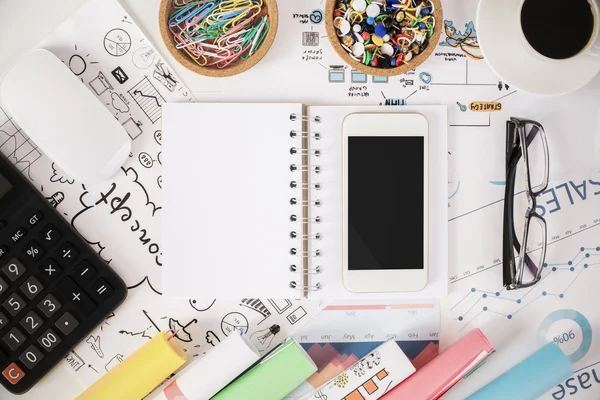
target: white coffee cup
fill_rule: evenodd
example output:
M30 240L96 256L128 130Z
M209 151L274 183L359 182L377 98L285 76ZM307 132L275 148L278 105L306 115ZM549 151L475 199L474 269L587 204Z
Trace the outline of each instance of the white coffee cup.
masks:
M583 47L583 36L579 36L580 46L574 46L573 52L580 50L571 56L565 46L563 53L557 52L557 58L551 58L551 44L541 41L535 42L535 34L542 31L527 30L528 24L523 30L522 13L525 3L532 0L479 0L476 25L480 47L487 63L500 78L522 92L549 96L562 95L578 90L593 80L600 72L600 0L587 0L592 9L593 19L593 29L587 43ZM556 15L551 23L555 24L557 31L549 32L554 35L562 31L564 35L570 35L575 37L573 31L569 32L569 27L580 22L572 9L571 0L564 0L564 15ZM531 20L540 24L540 20L534 20L537 11L542 14L538 9L531 10ZM525 32L529 33L529 38L539 50L530 44ZM533 29L543 29L538 27L528 26ZM536 4L527 4L534 7ZM544 51L545 55L539 51Z

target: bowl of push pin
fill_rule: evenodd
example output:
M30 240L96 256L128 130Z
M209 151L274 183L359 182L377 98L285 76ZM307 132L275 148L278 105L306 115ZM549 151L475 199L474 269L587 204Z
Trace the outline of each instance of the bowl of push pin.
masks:
M161 0L159 12L159 22L162 39L171 55L183 66L199 74L212 77L227 77L239 74L253 67L266 55L274 40L278 25L278 11L276 0Z
M439 40L443 19L440 0L327 0L325 15L326 27L329 40L340 57L353 68L370 75L381 76L392 76L404 74L422 64L433 52Z

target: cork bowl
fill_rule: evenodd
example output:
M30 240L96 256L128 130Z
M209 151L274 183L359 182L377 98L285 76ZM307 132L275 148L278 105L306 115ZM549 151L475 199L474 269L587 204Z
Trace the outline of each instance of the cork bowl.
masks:
M438 0L430 0L434 3L435 10L433 13L435 20L434 34L429 40L429 46L421 53L413 57L411 61L398 67L386 69L369 66L355 60L349 54L342 46L334 26L334 13L338 0L326 0L325 18L327 35L331 44L338 55L349 65L354 69L373 76L395 76L404 74L420 65L431 56L437 46L444 25L442 3Z
M240 58L224 68L219 68L216 66L202 66L197 63L184 51L176 48L176 41L169 27L168 21L175 8L172 0L161 0L159 11L159 23L162 39L171 55L182 65L193 72L206 76L219 78L233 76L239 74L248 70L257 64L267 53L272 45L275 38L278 26L278 11L276 0L263 0L263 8L268 16L268 20L270 28L263 42L253 55L244 60Z

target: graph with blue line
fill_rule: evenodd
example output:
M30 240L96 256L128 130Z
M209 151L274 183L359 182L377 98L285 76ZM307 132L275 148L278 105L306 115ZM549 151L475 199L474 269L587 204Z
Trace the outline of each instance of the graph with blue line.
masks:
M574 256L564 261L544 263L542 277L538 284L530 288L509 292L502 287L495 291L486 290L478 286L471 287L469 291L450 307L455 320L462 324L460 330L467 328L484 313L493 314L509 321L518 318L520 312L534 304L550 297L562 299L569 295L569 291L575 282L585 278L584 274L587 270L600 268L600 245L595 246L581 247L573 252ZM550 289L548 283L552 281L553 284Z

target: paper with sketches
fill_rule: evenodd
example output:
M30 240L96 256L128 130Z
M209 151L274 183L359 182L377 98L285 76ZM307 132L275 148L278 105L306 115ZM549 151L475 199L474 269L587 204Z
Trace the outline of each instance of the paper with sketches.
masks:
M345 65L332 48L326 34L324 16L325 1L320 0L278 1L280 23L274 44L263 60L255 67L240 75L222 80L196 78L192 89L200 101L222 101L301 102L311 105L447 105L449 125L450 176L465 179L504 180L504 158L505 122L509 116L520 116L541 121L547 128L550 143L553 148L552 159L554 175L573 178L579 169L600 171L593 139L600 131L600 122L597 116L600 109L600 77L587 87L571 95L552 98L528 95L517 91L497 77L482 58L477 39L475 23L478 0L442 1L444 17L440 42L430 59L406 75L384 78L368 76ZM555 79L570 79L566 76Z
M556 340L574 361L576 374L542 399L600 399L600 343L596 326L600 320L597 268L600 261L600 166L598 162L600 137L600 77L578 92L563 97L547 98L520 93L498 78L482 59L475 28L477 0L444 3L444 31L432 58L406 75L390 78L377 78L354 71L341 61L329 44L322 19L324 2L316 0L278 2L281 23L273 46L267 55L256 67L239 76L220 81L198 78L192 88L198 100L214 100L218 90L218 101L300 101L309 105L356 104L364 105L425 104L444 104L449 106L449 160L448 195L450 267L450 296L442 301L442 349L469 329L480 327L498 350L485 366L451 390L444 398L462 399L521 359L543 340ZM538 210L547 220L551 244L548 248L546 278L531 291L506 292L501 289L502 240L501 236L504 180L505 121L513 115L538 120L546 127L551 155L551 185L538 201ZM477 112L478 102L496 102L501 104L501 111Z
M564 97L544 98L516 92L508 84L499 80L481 58L474 26L477 0L444 3L445 29L433 57L408 75L386 79L367 76L344 66L327 41L322 15L324 4L322 0L278 1L280 21L277 38L269 53L256 67L239 76L220 80L196 77L192 91L198 101L288 101L322 105L341 104L445 104L449 106L450 175L448 181L450 245L450 297L442 301L443 323L442 347L452 342L468 329L480 326L498 352L468 380L461 382L445 396L450 400L463 398L514 364L542 340L556 340L574 362L576 374L542 399L597 399L600 395L600 346L594 326L599 319L596 263L600 262L600 176L587 172L591 162L598 172L600 77L578 92ZM192 342L183 342L191 354L200 356L232 326L247 325L250 334L282 321L282 336L314 315L313 305L296 301L274 305L266 298L248 308L248 302L166 301L159 295L160 243L160 120L151 101L145 104L140 93L155 97L155 103L192 100L172 69L183 71L183 66L162 64L179 83L174 93L160 81L165 78L157 64L162 59L115 0L90 2L81 13L94 16L94 21L76 18L67 23L43 45L53 50L114 113L135 140L131 159L113 185L85 189L58 170L4 114L0 114L0 148L33 182L54 206L86 236L129 284L131 296L116 314L76 349L67 360L80 379L89 383L147 340L145 334L168 328L170 319L175 320L191 334ZM540 120L547 128L552 158L553 183L538 202L545 212L552 244L548 247L546 278L530 292L507 293L501 290L501 251L500 226L503 196L505 120L512 115ZM471 102L501 102L503 111L474 112Z
M191 360L202 355L227 336L241 329L262 353L276 345L296 328L306 322L320 308L318 304L291 300L284 310L276 308L266 299L244 299L225 301L200 299L172 300L161 297L160 270L162 263L160 219L162 209L161 198L161 150L162 136L161 125L162 105L166 102L194 101L192 94L143 34L132 19L116 0L91 0L40 45L58 56L93 94L98 97L124 127L132 140L132 150L129 160L112 182L95 186L83 185L67 176L38 149L0 108L0 149L32 182L124 280L129 288L129 296L123 305L69 355L65 362L84 386L88 386L143 344L159 330L175 329L176 337L184 346ZM269 342L259 340L260 332L273 324L279 324L282 330Z
M600 371L596 368L600 360L600 342L597 338L597 325L600 318L598 286L600 261L600 175L575 180L552 182L547 191L538 198L538 212L547 220L549 243L541 282L532 288L509 292L502 288L502 225L504 185L492 182L475 184L462 181L453 185L457 188L455 196L449 200L450 274L450 295L442 301L442 344L450 344L473 328L481 328L497 351L486 363L485 367L478 370L468 379L461 382L444 397L451 400L464 398L515 364L547 341L555 341L568 356L577 372L574 376L541 399L561 399L573 396L578 399L597 399L600 395ZM516 204L526 205L524 192L516 195ZM537 244L531 244L531 251L539 251Z

